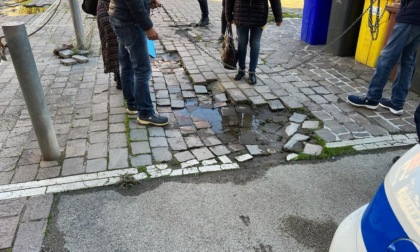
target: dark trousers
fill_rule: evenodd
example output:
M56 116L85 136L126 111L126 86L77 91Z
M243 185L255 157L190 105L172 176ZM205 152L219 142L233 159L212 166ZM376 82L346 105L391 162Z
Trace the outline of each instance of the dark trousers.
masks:
M200 7L201 12L203 17L208 17L209 13L208 8L207 0L198 0Z
M419 104L415 112L414 119L415 125L416 123L416 128L419 141L420 141L420 104Z
M225 34L227 25L226 17L225 12L225 0L222 1L222 7L223 5L222 9L221 20L221 34Z

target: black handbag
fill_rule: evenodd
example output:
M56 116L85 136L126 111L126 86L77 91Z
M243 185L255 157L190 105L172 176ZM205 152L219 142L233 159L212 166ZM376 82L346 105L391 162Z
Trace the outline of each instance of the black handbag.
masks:
M85 13L90 14L96 16L97 12L97 8L98 0L83 0L82 7L82 9Z
M234 70L236 69L236 65L238 60L238 53L236 49L235 48L235 44L233 36L232 28L232 24L228 24L227 27L225 34L224 40L222 46L222 50L221 59L223 63L225 69Z

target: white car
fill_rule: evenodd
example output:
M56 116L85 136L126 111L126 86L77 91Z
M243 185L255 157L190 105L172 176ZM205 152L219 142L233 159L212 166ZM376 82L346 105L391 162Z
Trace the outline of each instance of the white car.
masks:
M420 151L420 145L418 144L407 152L392 166L378 190L370 203L359 208L344 219L336 231L329 252L361 252L365 251L374 252L389 252L393 251L400 252L405 252L420 251Z

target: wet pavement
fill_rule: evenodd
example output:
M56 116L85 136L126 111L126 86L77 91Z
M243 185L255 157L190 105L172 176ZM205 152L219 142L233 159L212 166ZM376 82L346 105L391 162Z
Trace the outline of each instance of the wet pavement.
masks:
M201 28L191 25L198 21L200 14L197 2L168 1L164 3L164 9L155 10L152 15L161 38L156 44L157 56L153 63L151 86L152 97L158 113L169 117L171 123L165 128L139 126L134 118L126 115L121 91L117 90L112 76L103 74L103 64L99 54L99 36L94 18L83 14L85 34L91 51L87 63L66 66L52 53L55 48L75 43L68 2L56 2L44 13L22 18L29 30L39 26L54 15L49 23L30 38L34 55L62 155L59 161L43 161L11 60L0 63L0 195L1 203L0 228L10 226L5 235L0 236L0 249L10 248L19 241L32 241L21 246L37 245L45 227L46 218L19 219L27 207L14 211L16 203L26 207L29 201L45 201L52 193L108 185L118 183L123 175L139 180L164 176L179 176L262 165L266 158L277 164L302 153L319 156L324 148L351 146L357 150L365 150L416 144L413 114L419 100L415 93L410 93L402 116L395 116L381 107L376 111L354 108L344 101L349 93L365 92L373 69L355 62L353 58L340 58L321 52L324 46L312 46L300 41L301 18L285 19L281 27L268 24L263 34L259 65L257 71L258 85L250 86L245 80L233 81L234 71L224 69L219 60L221 50L219 41L221 2L209 2L211 25ZM285 8L285 11L298 12L302 10ZM2 23L13 17L0 17ZM384 92L389 95L389 84ZM327 144L323 147L319 139ZM26 238L32 232L34 237Z

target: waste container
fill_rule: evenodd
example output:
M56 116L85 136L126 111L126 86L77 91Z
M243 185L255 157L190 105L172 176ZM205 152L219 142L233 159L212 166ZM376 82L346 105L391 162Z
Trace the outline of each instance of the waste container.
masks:
M343 0L339 1L333 1L331 9L331 13L328 26L327 45L331 44L337 38L349 27L359 18L363 11L364 0ZM328 49L328 51L337 56L343 57L346 56L354 56L355 54L360 27L361 21L359 20L342 38L334 42Z
M332 0L304 0L304 4L302 22L301 35L301 39L307 43L313 45L322 45L326 43L330 13L331 11Z
M379 21L379 33L377 39L373 40L370 29L368 25L369 21L369 11L363 16L360 28L359 36L356 49L355 60L361 63L372 67L376 67L376 61L380 54L385 37L389 18L389 13L385 11L386 4L393 1L380 1L376 1L372 7L372 23L375 24L378 18L381 18ZM364 10L367 10L371 4L371 0L365 0ZM377 11L379 8L379 17L377 15Z

